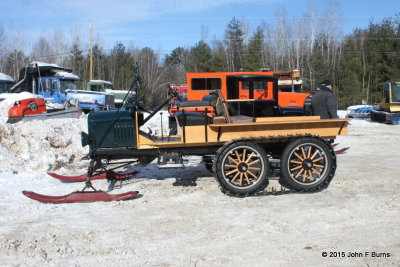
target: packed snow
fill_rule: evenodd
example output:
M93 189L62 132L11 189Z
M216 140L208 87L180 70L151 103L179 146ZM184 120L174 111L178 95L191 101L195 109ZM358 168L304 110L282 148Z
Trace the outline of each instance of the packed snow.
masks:
M314 194L280 193L280 187L276 180L271 180L267 193L257 197L237 198L226 196L219 191L217 182L201 163L200 157L188 157L185 168L172 170L158 169L155 162L145 167L130 166L120 171L140 170L139 174L133 179L113 184L99 180L92 182L96 188L117 193L139 190L141 194L140 198L128 201L66 204L43 204L27 198L20 191L28 190L51 195L61 195L83 188L82 183L63 183L46 175L47 170L68 175L85 173L89 161L82 159L88 151L80 146L80 131L87 131L86 115L78 119L73 119L21 122L14 124L5 124L6 118L1 117L0 130L0 266L7 266L255 266L395 266L400 264L400 184L399 177L400 126L379 124L366 120L352 120L349 129L349 135L337 137L338 148L350 146L348 153L338 156L338 167L334 179L326 190ZM164 110L162 117L159 112L143 129L152 128L153 132L161 133L161 118L163 122L163 132L166 133L168 119ZM196 186L174 186L178 180L194 181ZM279 191L275 194L271 193L272 188Z
M72 73L63 71L59 71L61 72L56 72L55 76L61 76L65 78L66 79L80 80L79 76L76 75Z
M35 67L38 66L40 67L44 66L59 67L57 64L53 63L49 63L37 61L32 61L30 65L31 66Z

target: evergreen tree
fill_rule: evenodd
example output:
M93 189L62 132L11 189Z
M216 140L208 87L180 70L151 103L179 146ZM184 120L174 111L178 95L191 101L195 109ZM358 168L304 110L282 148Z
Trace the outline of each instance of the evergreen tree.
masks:
M135 59L132 54L127 51L125 46L121 43L116 43L112 52L114 59L115 68L114 69L114 73L112 81L115 89L124 90L128 90L134 77L135 71Z
M399 26L399 22L391 18L383 20L380 24L370 24L367 30L366 45L367 57L368 71L372 77L371 81L372 93L372 97L376 102L380 101L381 91L382 93L383 83L394 80L399 77L400 73L398 66L398 52L400 35L397 34L397 29Z
M78 43L73 43L71 49L70 48L71 57L69 66L73 71L73 72L79 76L81 80L81 84L79 87L83 88L82 81L89 79L88 70L89 64L87 60L83 55L83 51L80 48Z
M187 60L189 52L183 48L181 47L177 47L169 54L166 55L164 60L164 64L166 69L166 76L170 79L169 83L174 84L182 84L186 83L185 78L185 67Z
M242 24L234 17L227 26L225 33L225 42L227 50L228 62L228 71L239 71L243 66L243 60L242 56L244 49L244 32L242 28Z
M208 72L212 71L212 52L209 46L204 41L200 41L191 49L190 53L191 57L190 66L191 71L196 72Z
M311 67L315 84L317 84L322 81L327 79L334 80L334 78L332 74L333 71L331 70L332 66L328 64L327 60L326 59L326 55L327 51L326 50L327 46L326 41L326 36L325 36L321 34L317 36L314 42L313 56L311 59Z
M359 45L356 39L352 38L348 38L345 42L343 49L343 55L339 66L338 77L338 82L337 86L341 89L338 98L339 108L345 108L351 105L360 104L362 97L362 91L360 83L360 79L362 74L362 62L361 57L359 51Z
M167 66L174 65L178 67L182 67L184 62L184 57L185 49L181 47L178 47L173 50L172 50L171 54L167 54L164 61Z
M258 27L251 38L247 46L247 53L245 54L243 66L245 71L259 71L263 66L263 62L262 57L263 51L264 35L262 27Z
M224 72L228 71L227 56L227 52L224 46L223 42L219 41L215 41L214 44L214 48L212 51L213 56L212 59L212 66L213 71L220 72Z

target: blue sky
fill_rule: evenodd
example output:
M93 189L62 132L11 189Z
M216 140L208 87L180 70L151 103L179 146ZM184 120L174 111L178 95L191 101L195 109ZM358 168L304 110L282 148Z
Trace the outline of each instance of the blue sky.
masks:
M188 0L116 0L112 1L100 0L37 0L33 1L21 0L0 0L0 25L6 29L16 29L22 31L27 38L29 47L41 36L45 37L56 31L62 31L66 36L70 31L78 29L83 35L88 45L89 23L93 23L93 31L95 40L100 36L100 41L105 48L109 49L118 41L127 45L133 44L141 48L150 47L164 54L179 46L188 47L199 41L202 35L202 28L206 30L208 38L222 38L227 24L234 17L244 20L252 31L263 22L273 25L278 10L285 10L288 18L296 16L303 16L312 2L321 15L333 1L315 0ZM366 27L370 20L378 22L384 18L400 13L400 0L334 0L339 5L335 10L344 19L339 24L343 33L349 33L356 27Z

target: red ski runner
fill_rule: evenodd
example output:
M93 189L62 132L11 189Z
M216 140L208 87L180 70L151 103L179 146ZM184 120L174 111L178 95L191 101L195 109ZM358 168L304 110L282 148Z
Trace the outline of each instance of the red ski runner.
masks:
M334 151L336 155L340 154L344 154L350 147L347 147L337 150Z
M92 160L88 169L88 174L76 176L65 176L52 173L47 173L51 176L62 181L73 182L86 181L84 188L80 191L75 191L67 195L55 196L44 195L29 191L21 191L25 196L34 200L46 203L67 203L86 202L109 201L116 201L132 199L138 196L139 192L137 191L131 191L119 194L110 194L101 190L97 190L92 186L91 180L102 179L120 179L129 178L138 173L138 171L122 174L116 172L112 170L106 170L102 165L101 161L97 160ZM95 171L99 169L103 171ZM127 166L127 163L123 164Z
M127 173L121 174L110 170L108 171L94 174L90 179L92 180L105 179L125 179L135 175L140 172L138 171L134 171ZM48 172L47 174L52 177L66 182L78 182L85 181L89 180L87 174L80 175L76 176L67 176L61 175L54 173Z
M138 196L139 192L137 191L130 191L125 193L117 194L109 194L103 191L76 191L66 195L60 196L51 196L39 194L31 191L21 191L25 196L34 200L46 203L66 203L89 202L95 202L102 201L106 202L111 201L116 201L127 200L132 199Z

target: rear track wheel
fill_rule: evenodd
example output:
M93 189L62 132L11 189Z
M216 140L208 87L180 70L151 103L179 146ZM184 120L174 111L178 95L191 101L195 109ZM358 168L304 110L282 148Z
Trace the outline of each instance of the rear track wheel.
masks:
M336 157L331 146L321 139L308 137L304 138L298 139L288 144L284 150L281 157L281 175L280 179L285 186L296 191L307 192L319 191L327 187L332 179L336 169Z

